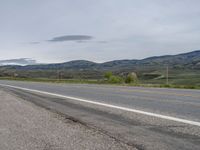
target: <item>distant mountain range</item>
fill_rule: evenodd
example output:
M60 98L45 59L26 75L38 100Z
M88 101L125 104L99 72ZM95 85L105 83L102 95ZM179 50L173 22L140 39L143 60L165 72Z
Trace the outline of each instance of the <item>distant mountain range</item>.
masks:
M82 70L86 69L90 69L113 70L121 68L125 68L141 66L159 66L168 65L173 67L190 68L198 69L200 66L200 50L196 50L188 53L186 53L175 55L171 55L159 56L151 57L140 60L116 60L108 62L102 63L97 63L85 60L79 60L71 61L63 63L51 64L37 65L15 66L15 68L23 69L27 70L32 69L30 70L41 69L71 69L78 70L82 69Z
M98 77L102 76L103 72L110 71L114 72L118 74L125 72L136 72L139 74L145 72L153 72L158 70L159 69L161 70L166 68L166 66L169 66L169 68L174 69L180 69L199 70L200 68L200 50L196 50L188 53L186 53L175 55L171 55L159 56L151 57L139 60L116 60L108 62L102 63L97 63L85 60L77 60L63 63L51 64L41 64L21 66L19 65L14 65L0 66L0 73L4 73L17 72L20 74L20 72L25 71L22 73L26 73L26 75L30 75L30 71L32 74L33 76L34 72L40 72L42 77L46 77L45 73L43 72L48 72L49 76L47 77L51 76L50 74L56 71L62 71L69 76L66 77L71 77L80 75L81 76L83 75L89 78L92 77ZM34 61L30 62L34 64L36 62ZM2 60L1 62L0 60L0 64L2 64ZM13 62L11 61L5 61L7 62ZM6 62L4 61L3 61L4 64Z

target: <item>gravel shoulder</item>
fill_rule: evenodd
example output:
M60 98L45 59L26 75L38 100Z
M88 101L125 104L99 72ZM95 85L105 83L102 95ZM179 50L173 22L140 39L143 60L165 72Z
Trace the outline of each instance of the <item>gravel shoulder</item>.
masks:
M12 95L1 89L0 90L0 149L3 150L41 150L77 150L95 150L108 150L135 149L117 141L111 137L93 129L91 129L79 123L63 117L59 115L37 106L27 101L21 99Z

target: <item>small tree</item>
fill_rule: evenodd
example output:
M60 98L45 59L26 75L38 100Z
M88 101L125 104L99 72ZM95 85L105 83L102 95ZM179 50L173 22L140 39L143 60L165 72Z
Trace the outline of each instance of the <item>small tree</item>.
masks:
M106 72L104 75L104 77L108 80L111 78L112 74L112 72Z
M129 73L127 77L125 79L125 83L137 83L138 79L136 73L132 72L133 73Z

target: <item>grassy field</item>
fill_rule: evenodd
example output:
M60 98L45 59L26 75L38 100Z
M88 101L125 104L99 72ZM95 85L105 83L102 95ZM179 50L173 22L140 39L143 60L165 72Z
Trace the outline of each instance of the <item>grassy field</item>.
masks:
M183 75L172 77L169 78L169 82L168 86L166 83L166 78L159 79L153 80L139 80L139 82L137 83L133 83L129 84L121 83L112 84L102 79L97 80L93 79L89 80L90 79L56 79L38 78L18 78L4 77L0 77L0 80L13 80L18 81L37 82L45 82L54 83L79 84L105 84L112 85L129 86L133 86L150 87L169 88L175 88L194 89L200 89L200 77L197 75L191 74L190 77L192 78L187 78ZM183 76L182 78L180 77Z
M182 69L184 70L178 69L170 69L169 72L169 81L167 85L166 82L166 70L158 69L157 67L157 69L151 72L147 72L145 73L149 76L144 76L141 74L139 75L137 83L133 83L125 84L125 80L122 76L122 80L118 82L112 83L108 81L110 80L105 80L103 77L99 79L84 79L80 77L76 79L59 79L51 78L25 77L27 78L19 77L0 77L1 80L10 80L25 81L42 82L61 83L68 83L87 84L109 84L116 85L131 86L135 86L154 87L173 88L181 88L196 89L200 89L200 71L198 70L190 70Z
M160 78L146 79L140 79L140 83L143 84L150 84L155 86L156 85L167 87L167 86L172 87L178 87L195 88L199 88L200 86L200 71L196 70L177 70L173 69L175 70L170 70L169 75L169 81L168 85L166 85L167 81L165 72L162 72L162 76Z

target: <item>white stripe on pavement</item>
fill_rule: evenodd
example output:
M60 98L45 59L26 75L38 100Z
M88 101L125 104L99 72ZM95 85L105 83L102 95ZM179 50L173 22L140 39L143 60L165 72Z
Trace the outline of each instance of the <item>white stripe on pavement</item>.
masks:
M0 84L2 86L4 86L9 87L26 91L37 93L48 95L54 96L62 98L74 100L76 101L88 103L101 106L117 109L119 109L125 111L141 114L145 115L159 118L163 119L168 120L179 122L192 125L199 126L200 128L200 122L193 121L179 118L169 116L153 113L140 110L129 108L118 106L110 104L103 103L101 102L97 102L90 100L80 98L69 96L62 95L54 93L50 93L48 92L42 91L31 89L19 87L5 84Z

